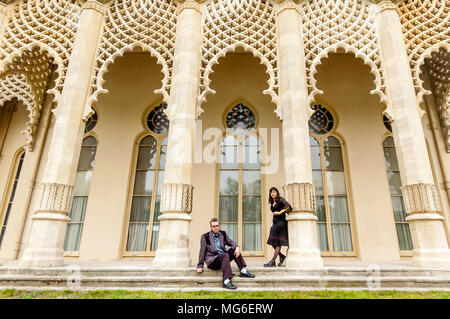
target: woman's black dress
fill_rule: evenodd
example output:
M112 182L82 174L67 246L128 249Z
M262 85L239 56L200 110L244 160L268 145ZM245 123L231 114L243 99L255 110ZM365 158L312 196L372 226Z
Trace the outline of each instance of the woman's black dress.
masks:
M280 215L274 215L272 224L267 244L274 246L289 246L288 239L288 226L287 222L285 218L286 216L285 212ZM280 197L273 207L272 204L270 208L272 212L278 212L291 205L287 202L284 198Z

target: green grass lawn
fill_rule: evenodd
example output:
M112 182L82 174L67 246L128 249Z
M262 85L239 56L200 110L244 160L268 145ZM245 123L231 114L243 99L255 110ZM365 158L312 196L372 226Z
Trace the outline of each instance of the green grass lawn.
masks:
M75 291L66 290L64 291L30 291L10 289L0 290L0 299L450 299L450 292L446 291L367 291L294 291L290 292L272 291L250 292L229 291L221 292L202 291L194 292L164 292L115 290Z

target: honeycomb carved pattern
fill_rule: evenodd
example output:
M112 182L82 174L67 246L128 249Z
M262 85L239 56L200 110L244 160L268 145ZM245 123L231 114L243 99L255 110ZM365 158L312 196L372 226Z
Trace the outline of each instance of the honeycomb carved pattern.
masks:
M441 126L443 130L444 137L446 144L447 151L450 151L450 141L449 137L450 125L450 107L448 102L448 98L450 85L450 52L443 48L440 48L438 52L431 52L431 58L426 58L425 61L429 74L431 83L431 87L436 105L439 114Z
M423 81L421 77L421 68L426 58L431 58L431 53L439 51L441 47L446 48L447 52L450 51L450 0L403 0L398 5L398 12L402 26L404 36L418 102L421 103L425 94L431 94L431 91L427 90L423 87Z
M21 56L15 56L10 64L8 64L0 75L0 105L15 97L22 101L28 112L29 119L23 132L26 137L26 147L28 151L32 150L36 130L38 125L43 102L48 86L52 72L53 60L45 51L41 51L37 45L30 50L23 51Z
M35 46L39 46L44 51L53 59L53 63L57 65L56 71L58 75L55 80L55 86L48 92L54 94L56 102L59 101L60 93L64 84L69 60L71 54L81 10L77 0L22 0L10 5L8 21L4 30L0 47L0 73L7 71L11 63L14 63L15 59L23 55L25 51L33 51ZM9 83L0 86L3 87L10 87ZM28 83L32 88L36 83ZM15 96L20 99L20 97L17 93Z
M385 103L388 108L390 104L386 94L386 86L377 41L375 25L371 19L370 4L362 0L311 0L301 2L299 8L301 13L304 39L306 69L310 104L312 104L316 95L323 94L323 90L317 89L315 75L317 71L317 66L321 64L321 60L328 57L328 53L335 53L340 49L352 54L361 59L370 67L370 71L373 75L375 87L370 93L379 96L381 102Z
M206 100L206 95L216 92L210 88L210 75L214 72L212 68L220 58L239 47L259 58L262 64L266 65L266 71L269 75L268 88L262 93L270 95L273 102L279 107L278 94L278 88L279 84L277 62L277 47L276 14L275 8L269 1L259 0L214 0L205 5L203 17L203 34L200 88L197 106L197 117L203 112L201 106Z
M84 117L88 118L92 112L91 106L98 99L98 95L109 92L103 87L104 81L104 75L108 70L108 66L118 57L137 48L147 51L155 58L162 67L163 78L162 87L154 92L163 95L163 101L169 104L169 96L172 73L177 19L176 11L177 7L173 1L169 0L119 0L111 4L106 13L105 22L95 68L92 86L92 93L88 101L88 110Z

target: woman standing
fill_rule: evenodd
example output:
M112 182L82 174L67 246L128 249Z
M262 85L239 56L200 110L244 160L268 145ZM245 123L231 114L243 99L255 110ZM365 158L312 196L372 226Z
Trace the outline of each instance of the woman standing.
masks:
M288 233L287 222L285 218L287 212L289 213L292 209L290 205L284 198L280 197L278 189L272 186L269 191L269 200L270 208L273 214L273 220L267 244L272 245L275 251L273 257L268 263L264 264L265 267L276 267L275 261L278 255L280 257L280 261L278 267L282 265L286 257L286 256L281 253L281 246L289 246L288 239Z

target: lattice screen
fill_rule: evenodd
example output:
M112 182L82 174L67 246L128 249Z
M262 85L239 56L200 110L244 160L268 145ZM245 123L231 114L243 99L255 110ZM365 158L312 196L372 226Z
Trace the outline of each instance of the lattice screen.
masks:
M200 87L200 93L198 101L197 116L202 112L201 105L206 99L207 94L216 92L210 88L210 81L209 76L213 72L212 68L214 64L218 63L218 59L226 55L226 53L232 51L238 47L242 47L247 51L252 52L254 56L258 57L265 66L269 75L268 85L269 87L263 92L270 95L273 102L279 106L277 91L278 91L277 49L276 26L276 18L274 6L268 0L213 0L207 4L203 16L203 33L202 56Z
M169 103L169 97L172 69L176 28L176 4L170 0L118 0L109 7L105 20L105 26L103 30L99 52L95 69L94 80L92 86L92 95L88 102L89 106L97 99L99 94L108 92L103 86L104 81L103 76L107 71L109 64L113 63L116 57L121 56L126 52L138 47L150 52L152 56L156 57L158 61L162 66L162 71L164 75L161 88L154 92L162 94L165 102Z
M398 5L398 12L402 25L413 77L415 88L419 103L421 102L424 94L430 94L431 92L424 89L421 77L421 65L423 65L425 58L431 58L431 52L437 52L440 47L445 47L450 52L450 0L403 0Z
M0 48L0 94L2 102L15 97L23 101L30 113L25 133L31 150L34 133L40 113L40 109L48 82L52 63L56 64L58 76L55 81L55 87L48 93L54 93L58 101L64 82L80 13L80 7L75 0L34 0L26 1L22 0L10 5L9 19L4 31Z
M374 83L377 86L369 93L378 95L382 101L389 105L385 92L386 92L385 84L377 42L375 26L370 20L369 15L370 4L361 0L311 0L303 1L300 5L301 14L303 21L303 29L305 45L305 55L310 103L314 102L314 96L323 92L316 87L316 81L314 76L317 71L317 65L321 64L321 59L326 58L330 52L337 52L337 48L341 48L348 52L353 53L357 58L361 58L371 68L371 72L375 77Z

